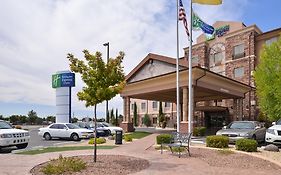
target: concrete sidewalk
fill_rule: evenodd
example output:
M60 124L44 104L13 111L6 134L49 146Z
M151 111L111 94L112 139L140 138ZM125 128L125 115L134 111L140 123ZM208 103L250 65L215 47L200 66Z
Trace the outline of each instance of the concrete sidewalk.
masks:
M280 175L280 172L268 172L265 170L257 170L251 169L249 170L241 168L241 169L234 168L218 167L210 166L205 162L195 157L184 156L181 158L179 158L175 155L173 155L169 152L164 152L164 155L153 149L149 149L155 142L155 138L158 134L152 134L142 139L136 140L131 143L125 144L113 149L109 150L98 150L98 154L124 155L137 157L146 159L150 162L150 166L146 169L134 174L143 175L169 175L173 174L204 175L215 175L220 174L227 175L250 174L261 175L266 174L275 175ZM39 164L50 160L51 159L57 158L60 154L64 156L86 155L90 155L93 153L92 150L85 150L81 151L74 151L62 152L48 153L37 155L27 155L5 154L0 155L0 175L28 175L30 170L35 166ZM191 152L194 156L196 153Z

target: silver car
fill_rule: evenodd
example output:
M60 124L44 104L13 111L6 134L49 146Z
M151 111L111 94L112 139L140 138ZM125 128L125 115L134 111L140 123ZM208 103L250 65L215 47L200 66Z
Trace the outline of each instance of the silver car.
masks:
M229 142L231 143L235 143L236 140L243 138L247 138L256 140L259 142L263 142L265 139L266 128L262 126L262 124L256 121L235 121L226 126L224 126L222 130L217 131L216 135L221 135L230 137L229 138Z

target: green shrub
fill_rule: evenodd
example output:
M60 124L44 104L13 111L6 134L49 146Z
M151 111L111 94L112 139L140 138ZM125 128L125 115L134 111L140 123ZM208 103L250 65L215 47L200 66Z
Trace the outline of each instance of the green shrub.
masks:
M237 150L239 150L249 152L256 152L257 150L257 146L258 144L256 140L248 139L240 139L236 141L235 146Z
M157 144L166 143L170 143L172 138L172 135L168 134L161 134L157 136L156 139Z
M86 168L86 163L81 160L82 159L71 157L63 157L60 154L59 159L54 159L40 170L47 175L55 175L64 174L68 174L71 172L76 172L81 171L81 170Z
M124 136L124 140L127 142L132 142L133 138L131 134L125 134Z
M229 138L225 136L221 136L215 135L213 136L207 136L206 141L206 145L207 147L222 148L228 148L229 140Z
M106 139L101 137L102 138L96 138L96 144L101 144L106 143ZM94 138L91 138L88 143L89 144L94 144L95 142Z
M150 118L148 114L145 114L144 118L143 119L143 124L148 127L151 126L151 122Z
M193 131L193 135L196 136L205 136L206 131L206 127L195 127Z

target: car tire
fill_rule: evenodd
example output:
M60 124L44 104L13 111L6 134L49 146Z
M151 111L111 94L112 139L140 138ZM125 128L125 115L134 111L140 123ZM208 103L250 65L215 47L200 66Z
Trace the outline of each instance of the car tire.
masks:
M15 146L19 149L25 149L28 145L28 143L26 143L17 145Z
M71 139L74 141L80 141L80 139L77 133L73 133L72 135L71 133Z
M51 140L52 138L50 134L49 133L45 133L43 137L44 137L45 140Z

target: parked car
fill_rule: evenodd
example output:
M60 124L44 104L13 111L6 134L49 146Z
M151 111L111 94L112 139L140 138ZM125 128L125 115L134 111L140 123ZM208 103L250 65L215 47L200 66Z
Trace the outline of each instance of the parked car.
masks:
M226 126L224 126L222 130L217 131L216 135L219 135L228 136L229 138L230 143L235 143L236 140L243 138L247 138L256 140L259 142L263 142L265 138L265 136L266 128L262 126L262 124L256 121L235 121Z
M0 120L0 149L4 147L8 147L15 146L19 149L23 149L27 147L29 142L30 138L29 132L21 129L17 129L13 128L10 124L2 120Z
M104 128L100 125L97 122L97 137L106 137L110 135L111 133L109 129ZM92 132L95 132L94 127L94 123L78 122L74 123L74 124L82 128L84 128L89 129L94 131Z
M101 124L98 126L104 127L102 128L109 129L111 133L111 134L115 134L116 131L122 131L124 130L120 127L114 126L110 124L105 122L98 123Z
M281 144L281 119L276 122L272 122L273 126L269 127L266 131L265 141L268 143L279 144Z
M79 126L69 123L55 123L48 126L49 127L40 128L38 134L46 140L50 140L53 138L65 138L70 139L76 141L78 141L83 138L90 138L94 136L94 135L93 131L85 128L80 128Z

